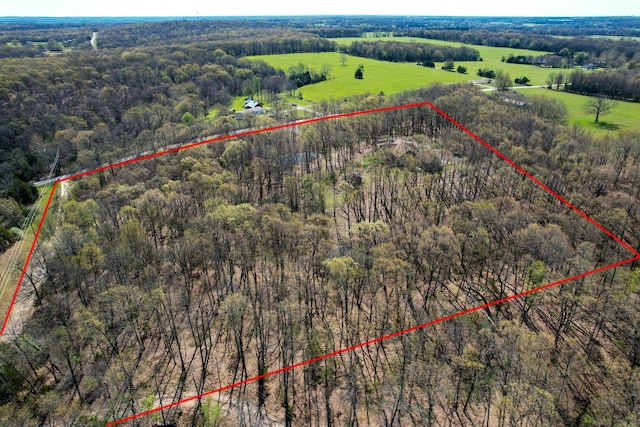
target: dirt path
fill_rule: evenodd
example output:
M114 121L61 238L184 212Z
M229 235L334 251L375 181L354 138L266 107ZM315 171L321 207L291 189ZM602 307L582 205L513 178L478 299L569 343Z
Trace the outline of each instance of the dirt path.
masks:
M6 341L11 339L21 333L23 326L23 320L31 316L33 308L34 293L32 287L29 282L30 279L25 275L18 294L11 310L3 335L0 336L0 340ZM3 296L3 302L6 301L6 307L3 306L1 322L3 321L10 306L10 302L13 297L18 278L23 266L17 264L13 267L19 271L14 274L10 274L16 283L10 283ZM61 182L60 191L60 196L64 201L68 196L69 186L69 182ZM38 272L33 272L33 258L29 266L30 273L34 275L33 279L37 284L39 280ZM32 238L28 241L20 241L21 246L20 251L23 252L25 247L30 247L33 242ZM9 261L4 259L9 257L9 250L0 257L0 265L5 265ZM23 263L24 259L20 261Z
M69 182L67 181L62 181L60 184L60 196L62 200L66 200L68 195L69 187Z
M544 85L537 85L535 86L515 86L509 87L510 90L521 89L528 89L545 88L548 86ZM484 92L489 91L495 91L498 89L495 87L490 87L483 84L479 84L480 86L484 86L486 87L480 90Z

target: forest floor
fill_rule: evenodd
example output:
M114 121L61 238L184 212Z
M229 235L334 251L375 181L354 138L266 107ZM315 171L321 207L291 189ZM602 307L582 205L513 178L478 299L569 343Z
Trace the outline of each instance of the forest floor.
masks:
M12 253L17 249L22 255L22 253L29 242L22 241L11 247L11 248L0 255L0 265L7 269L6 270L7 278L2 277L2 283L6 283L6 287L0 290L0 312L3 320L9 308L18 277L19 268L16 265L15 255ZM0 340L5 340L9 339L9 334L14 328L11 316L7 328L8 333L0 336ZM20 318L23 314L17 304L15 308ZM23 258L19 256L18 258Z

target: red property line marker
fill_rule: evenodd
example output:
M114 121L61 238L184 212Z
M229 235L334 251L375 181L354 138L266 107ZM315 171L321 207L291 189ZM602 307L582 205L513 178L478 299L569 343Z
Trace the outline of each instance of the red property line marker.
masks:
M55 182L41 220L22 272L0 334L3 334L22 282L54 193L58 183L86 176L97 172L115 168L205 144L281 129L332 119L388 111L424 106L428 106L462 130L543 189L555 197L635 255L635 257L583 273L546 285L447 316L419 325L364 342L351 347L342 349L271 372L173 403L109 423L106 426L111 426L165 409L212 394L283 372L330 357L391 338L424 328L441 322L499 304L526 295L612 268L626 264L633 261L640 260L640 253L551 189L496 149L474 134L429 101L425 102L331 115L315 118L302 120L277 126L232 134L205 140L119 162L60 178Z
M525 176L573 210L598 228L625 248L634 254L640 257L640 253L628 244L608 230L603 226L585 213L573 205L567 200L518 165L495 148L467 129L443 111L434 105L429 103L429 106L452 123L468 134L484 146Z
M409 333L449 320L506 302L577 279L581 278L632 262L640 259L640 255L619 262L583 273L548 284L507 297L452 314L418 325L345 348L310 359L260 375L213 390L140 413L115 421L106 424L107 427L116 425L195 400L239 386L254 382L261 379L275 375L350 351Z
M172 153L215 142L247 136L311 123L345 117L388 111L431 105L428 101L419 103L408 104L354 112L343 113L308 119L301 120L294 122L261 129L252 130L208 139L158 152L103 166L71 175L64 176L54 181L54 185L39 226L24 266L10 305L4 320L0 335L3 335L23 280L39 235L40 230L48 211L54 191L59 183L72 180L99 172L116 168Z
M12 310L28 267L36 244L41 230L54 195L58 182L59 181L55 181L52 188L46 205L32 243L28 255L26 259L17 285L12 298L11 302L0 331L0 335L3 335L9 319Z
M429 102L422 102L420 103L408 104L367 110L344 113L330 115L308 119L304 119L289 123L265 128L236 133L208 139L184 145L159 152L145 155L131 159L103 166L87 171L80 172L76 174L67 176L60 178L60 181L64 181L71 180L102 171L111 169L176 152L215 142L243 137L307 124L334 119L374 113L425 106L435 107Z
M633 254L640 256L639 252L575 206L510 159L505 155L469 130L431 102L424 102L352 112L336 114L293 122L266 128L247 131L209 139L142 156L132 159L115 163L61 178L60 181L72 180L84 176L93 174L97 172L111 169L176 152L215 142L242 137L322 121L367 114L426 106L428 106L473 138L496 155L535 183L540 187L559 200L617 242Z

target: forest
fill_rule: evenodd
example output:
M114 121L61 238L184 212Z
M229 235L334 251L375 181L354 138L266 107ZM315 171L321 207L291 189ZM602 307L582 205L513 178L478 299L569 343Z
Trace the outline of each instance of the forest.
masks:
M53 197L21 293L31 306L17 329L0 339L0 426L99 426L479 306L485 308L135 419L127 425L231 426L278 425L575 426L638 425L640 386L640 273L633 249L640 247L640 133L626 130L599 137L567 124L564 105L543 97L483 92L471 85L451 83L398 94L368 94L324 101L310 107L316 117L430 102L488 144L489 148L426 105L313 122L219 141L74 179ZM57 152L61 155L57 175L90 168L130 155L247 129L264 128L284 123L284 101L278 96L296 86L286 73L242 56L260 49L269 52L336 50L335 46L297 17L284 32L283 21L273 20L260 35L249 22L235 28L190 22L114 24L99 50L87 46L56 55L31 54L0 59L0 132L2 171L0 244L9 247L14 229L37 194L31 183L43 177ZM229 113L232 98L251 95L273 100L274 113L240 123ZM607 230L603 230L489 150L499 151ZM498 304L492 302L554 283L552 287ZM163 43L161 29L184 36ZM136 47L117 46L117 40L135 40ZM47 28L19 28L17 32L47 32Z
M394 62L423 62L427 61L436 62L442 62L448 59L456 61L477 61L481 60L479 52L477 50L463 46L459 47L412 43L396 42L391 41L385 42L369 42L365 41L361 42L357 41L350 44L346 51L355 56Z
M480 29L472 30L417 30L400 32L396 35L459 42L463 43L489 46L519 48L545 52L550 52L560 56L571 58L578 54L587 55L590 61L602 61L609 68L614 68L626 62L633 60L637 62L640 58L638 54L640 42L632 40L617 40L606 38L572 37L560 38L549 35L542 35L534 33L507 31L498 32Z
M568 77L565 87L566 91L591 95L602 95L614 99L629 100L637 102L640 101L640 69L634 67L630 67L592 74L585 73L580 70L573 71Z

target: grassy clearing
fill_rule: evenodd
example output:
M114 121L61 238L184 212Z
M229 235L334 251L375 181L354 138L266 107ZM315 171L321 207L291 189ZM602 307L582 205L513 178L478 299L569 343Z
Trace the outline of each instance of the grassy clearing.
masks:
M520 92L527 95L540 95L559 100L563 102L567 108L568 112L568 121L569 125L576 124L590 130L597 135L624 130L640 130L640 104L628 102L616 101L616 105L607 115L601 116L599 125L594 122L595 116L584 112L584 106L590 98L587 96L546 89L527 89Z
M437 83L453 83L474 80L477 76L469 74L462 74L418 66L413 63L394 63L363 58L348 56L346 66L342 66L340 62L340 55L334 51L326 53L313 53L254 56L248 58L262 60L277 68L287 71L290 67L303 63L309 68L320 71L323 65L328 64L331 68L331 78L326 81L303 87L299 89L304 99L315 102L332 98L337 99L356 94L363 94L367 93L376 94L382 92L389 94L418 88ZM354 78L354 74L359 64L364 65L364 78L360 80Z
M510 64L502 61L502 57L508 57L511 53L515 56L521 55L530 56L538 56L546 54L543 52L524 49L505 48L465 44L457 42L451 42L427 39L404 37L368 37L364 38L338 38L330 39L341 45L348 45L355 41L376 41L374 40L405 42L412 42L459 47L463 45L478 50L483 60L482 62L468 61L462 61L456 62L456 65L462 65L467 67L470 75L476 78L475 74L479 68L487 68L497 70L501 69L508 73L512 79L519 77L526 76L531 80L530 84L535 86L546 84L546 79L551 72L563 71L568 72L572 70L553 70L536 66L517 64ZM443 63L436 63L439 68Z
M299 106L309 106L313 104L307 100L301 99L296 98L298 97L290 96L285 94L281 94L281 99L285 106L291 106L294 102ZM244 110L244 104L247 97L243 95L244 96L236 96L232 101L230 109L233 109L237 111L241 111ZM211 109L205 118L210 119L214 119L220 112L214 109ZM274 102L265 99L262 104L265 108L274 107Z
M205 116L205 119L214 119L218 116L219 112L217 109L211 108Z
M232 109L235 109L236 111L240 111L244 109L244 105L246 98L245 96L238 96L233 99L232 104Z

